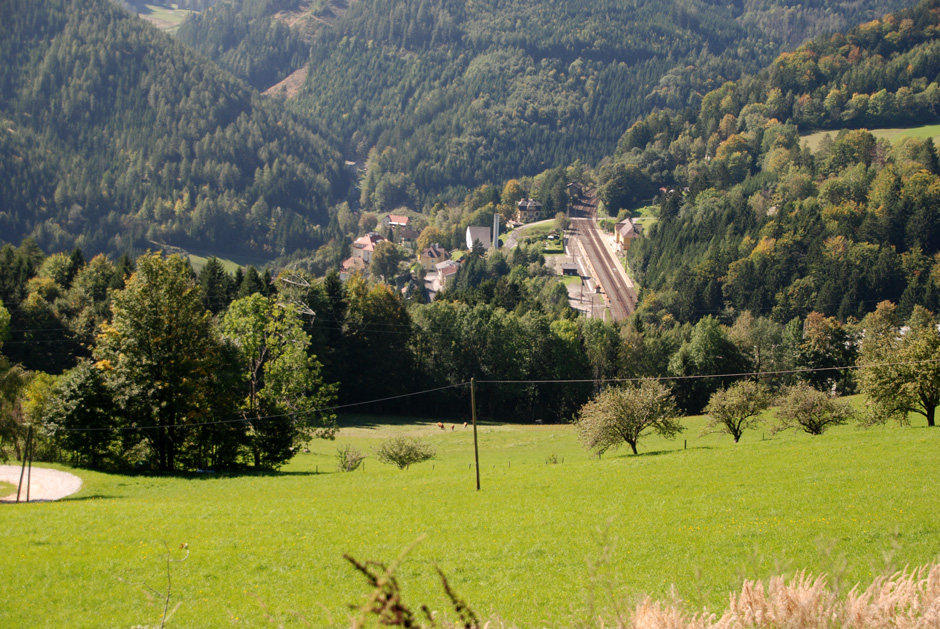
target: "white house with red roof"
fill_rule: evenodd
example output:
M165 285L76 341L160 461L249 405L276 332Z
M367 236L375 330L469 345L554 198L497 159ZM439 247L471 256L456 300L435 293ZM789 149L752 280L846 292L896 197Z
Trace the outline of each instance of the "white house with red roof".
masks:
M353 242L352 247L352 257L361 258L365 263L369 263L374 252L376 244L388 240L376 232L370 232Z

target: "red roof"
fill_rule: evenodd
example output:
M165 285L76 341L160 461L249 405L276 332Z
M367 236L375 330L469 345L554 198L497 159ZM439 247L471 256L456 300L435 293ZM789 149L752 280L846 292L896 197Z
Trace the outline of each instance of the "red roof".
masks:
M411 219L407 216L402 215L388 214L387 219L389 224L394 225L407 226Z
M375 232L371 232L353 242L353 247L367 251L374 251L375 245L380 242L388 240Z

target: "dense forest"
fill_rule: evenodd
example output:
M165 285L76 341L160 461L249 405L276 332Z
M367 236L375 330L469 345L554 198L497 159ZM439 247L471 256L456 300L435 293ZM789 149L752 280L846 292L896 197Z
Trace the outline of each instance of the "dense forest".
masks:
M142 250L154 243L198 247L229 254L242 253L272 258L299 248L316 246L325 241L322 232L334 195L346 185L340 157L313 127L168 37L106 0L54 0L42 3L13 1L0 4L0 109L0 235L10 243L30 235L44 248L55 251L70 250L75 244L90 252Z
M207 56L223 68L242 78L255 88L263 91L306 63L309 55L309 47L302 32L273 17L277 12L297 8L300 0L232 0L217 5L185 21L175 35L181 42Z
M140 251L152 246L171 246L275 259L338 244L346 234L336 228L340 202L347 198L352 171L344 170L337 147L367 168L353 203L378 212L443 197L452 202L484 182L537 173L579 160L589 163L607 154L629 122L658 106L696 105L700 93L769 60L784 43L804 37L811 21L826 29L868 17L874 11L867 3L778 5L752 3L731 7L685 2L661 8L652 4L569 4L538 8L522 3L483 4L363 1L352 4L287 0L218 3L181 27L179 37L252 85L262 88L304 62L311 68L306 88L288 104L263 97L210 62L105 0L57 0L43 3L9 2L0 7L3 65L0 69L0 117L7 132L0 135L0 232L8 243L31 235L45 250ZM316 18L321 25L314 34L285 26L284 13Z
M937 195L940 185L937 152L932 141L910 138L891 144L858 127L934 122L940 114L938 3L929 1L839 35L826 36L780 56L764 71L708 93L695 113L661 111L634 125L620 140L614 165L602 172L602 189L618 190L626 177L664 191L657 223L630 253L630 263L645 289L641 315L655 321L666 314L679 321L695 321L706 315L747 311L774 316L780 322L815 310L841 319L861 318L885 298L899 303L900 314L908 316L916 303L935 310L939 307L937 256L940 251L940 218ZM813 151L800 141L800 133L819 128L840 129Z
M590 164L611 153L619 136L635 121L657 107L698 107L701 94L768 64L778 52L815 34L854 25L903 3L846 2L802 3L751 2L731 4L693 0L627 3L613 0L552 3L432 0L359 0L313 41L307 82L291 106L312 114L343 142L346 157L367 162L372 184L362 186L362 206L380 211L419 203L511 176L530 175L579 159Z

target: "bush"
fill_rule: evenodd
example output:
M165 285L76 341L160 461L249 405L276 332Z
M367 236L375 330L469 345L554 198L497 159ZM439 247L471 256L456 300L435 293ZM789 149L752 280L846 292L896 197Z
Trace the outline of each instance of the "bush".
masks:
M394 437L384 440L376 452L376 457L382 462L396 465L400 469L404 469L414 464L434 458L436 453L433 446L419 439L402 437Z
M357 469L366 457L356 448L348 444L346 446L337 450L338 464L339 471L344 472L351 472Z

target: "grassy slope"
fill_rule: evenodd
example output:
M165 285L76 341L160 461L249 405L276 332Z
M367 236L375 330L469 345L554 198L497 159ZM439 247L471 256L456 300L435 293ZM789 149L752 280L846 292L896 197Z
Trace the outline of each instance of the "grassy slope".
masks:
M164 5L147 3L141 0L131 2L137 14L158 28L167 32L174 33L185 19L191 14L197 12L189 10L174 8L168 4Z
M925 126L910 128L896 128L874 129L868 130L878 139L887 139L893 141L899 140L906 137L911 137L920 139L933 138L936 144L940 139L940 125L925 125ZM802 141L806 143L813 152L817 151L824 137L828 135L835 139L838 131L821 131L815 133L809 134L802 137Z
M763 441L759 431L746 434L740 445L718 436L696 438L702 419L688 419L687 442L647 439L638 458L621 451L595 460L581 450L569 426L484 426L480 433L483 492L474 491L471 430L442 431L431 423L372 424L362 416L334 442L317 442L279 475L234 477L206 475L177 478L110 475L79 471L86 483L76 497L56 503L0 508L0 576L14 605L0 607L0 626L127 626L137 623L158 624L162 606L149 600L140 587L120 583L118 577L164 589L163 545L189 544L190 559L173 566L173 604L182 603L169 626L209 627L227 624L264 625L268 616L287 626L336 626L347 624L347 604L362 600L365 583L340 557L346 551L361 559L391 560L422 533L428 535L400 568L407 602L444 610L447 606L431 565L439 564L458 593L485 617L496 612L524 626L570 626L575 619L587 619L592 580L588 562L599 560L607 543L613 564L598 574L628 600L645 593L664 598L672 582L691 604L721 607L743 576L760 577L800 568L838 573L844 585L867 580L887 567L926 563L937 557L939 495L926 479L935 466L938 432L923 428L862 430L846 426L816 439L794 432ZM367 458L364 471L334 474L336 446L351 442L370 454L380 439L393 433L428 436L438 447L438 460L402 472ZM552 453L564 464L544 464Z

